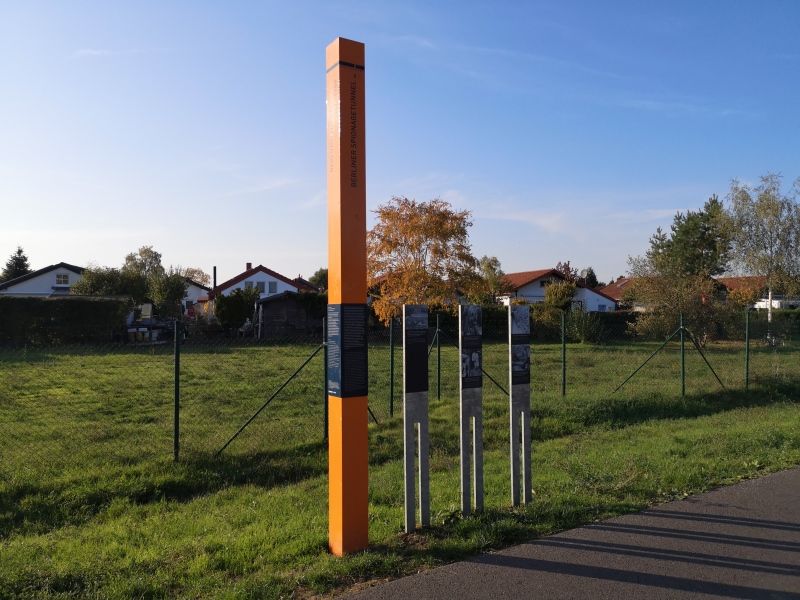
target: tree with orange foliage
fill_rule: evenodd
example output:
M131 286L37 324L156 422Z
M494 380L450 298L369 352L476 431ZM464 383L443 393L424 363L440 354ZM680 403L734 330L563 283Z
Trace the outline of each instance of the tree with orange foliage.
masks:
M430 306L457 307L459 295L470 296L481 282L476 270L477 261L472 253L467 230L472 225L470 211L457 211L446 201L439 199L421 202L402 197L394 197L376 210L377 222L367 235L367 252L368 285L373 296L373 308L377 316L385 323L400 313L403 304L426 304Z

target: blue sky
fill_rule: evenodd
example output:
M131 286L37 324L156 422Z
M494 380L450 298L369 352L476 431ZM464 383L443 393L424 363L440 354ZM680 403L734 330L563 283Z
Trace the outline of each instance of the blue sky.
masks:
M750 182L768 171L782 172L789 181L800 175L800 2L547 2L490 3L348 2L1 2L0 18L0 259L22 244L36 268L57 262L119 266L125 254L146 243L161 251L167 264L218 268L221 281L243 270L245 262L262 263L289 276L308 275L326 263L324 48L337 34L367 43L367 200L371 209L397 194L425 200L439 196L473 212L472 242L475 255L496 255L507 272L547 267L566 259L579 268L592 265L603 280L625 273L628 256L642 253L655 227L668 224L676 210L700 207L712 192L724 196L733 177Z

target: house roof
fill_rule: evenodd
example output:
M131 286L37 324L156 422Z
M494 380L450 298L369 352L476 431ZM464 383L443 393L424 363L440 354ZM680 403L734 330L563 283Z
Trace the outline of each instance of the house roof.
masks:
M291 281L300 289L307 291L318 292L320 288L318 288L305 279L298 275L299 276Z
M595 291L599 291L604 295L613 299L618 302L621 301L629 285L632 281L632 278L628 277L619 277L617 280Z
M551 268L549 269L544 269L520 272L509 273L504 276L506 280L512 288L513 292L525 286L546 276L555 276L564 280L564 275L555 269Z
M211 288L194 280L190 278L186 277L186 281L190 284L202 289L208 292L211 292Z
M603 291L604 289L591 288L587 286L581 285L577 286L580 287L610 300L616 304L620 301L618 299Z
M217 293L229 288L245 280L255 274L261 272L290 285L297 288L298 284L285 276L278 273L260 264L250 269L248 269L236 276L220 284L215 288L214 293Z
M69 270L79 275L83 275L84 268L69 264L64 262L60 262L43 268L7 281L0 284L0 290L9 288L23 282L57 269L62 268Z
M767 280L765 276L733 276L731 277L719 277L715 279L724 286L728 291L732 291L744 288L751 288L755 287L761 290L767 288Z
M286 290L280 293L271 295L264 298L259 299L255 302L258 304L264 304L291 297L297 297L299 293L290 290Z

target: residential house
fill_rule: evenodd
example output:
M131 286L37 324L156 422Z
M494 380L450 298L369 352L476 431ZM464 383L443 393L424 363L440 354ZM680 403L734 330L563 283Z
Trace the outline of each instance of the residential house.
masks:
M254 267L248 262L244 271L232 278L218 285L214 290L214 295L229 295L238 289L247 289L254 288L258 290L261 299L286 292L314 291L314 288L303 283L292 280L260 264Z
M38 297L43 298L69 295L71 286L81 279L84 268L69 264L64 262L60 262L16 278L0 283L0 296L29 297Z
M565 281L564 275L555 269L552 268L506 274L506 280L512 289L509 294L501 298L504 304L508 304L513 299L518 299L530 303L540 303L545 301L545 288L554 282ZM587 312L605 312L617 310L617 303L615 299L599 290L589 288L584 286L578 285L572 301L574 307L578 307Z
M768 292L766 280L766 276L733 276L729 277L719 277L715 279L723 285L728 293L743 289L754 289L759 292L760 298L754 303L753 307L757 309L767 309L769 304ZM773 293L772 304L772 309L791 309L800 307L800 298L788 296L778 293Z

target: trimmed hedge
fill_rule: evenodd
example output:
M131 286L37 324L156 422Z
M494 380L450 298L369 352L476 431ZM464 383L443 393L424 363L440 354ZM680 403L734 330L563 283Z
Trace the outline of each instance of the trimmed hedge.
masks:
M110 341L121 338L129 308L127 302L113 299L78 297L47 298L14 297L0 296L0 343L13 345L24 344L50 344L95 341Z

